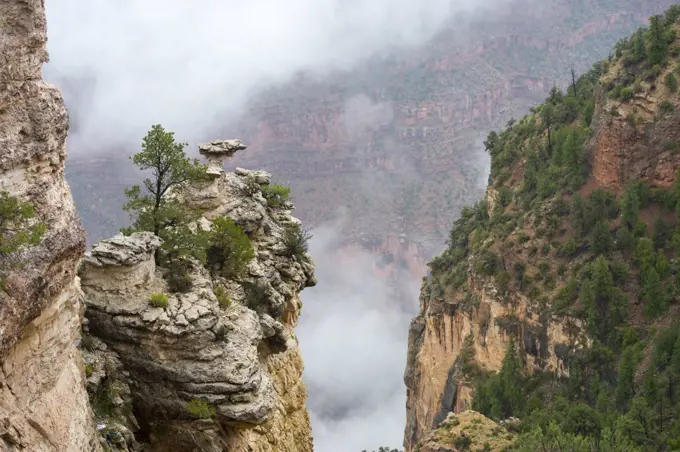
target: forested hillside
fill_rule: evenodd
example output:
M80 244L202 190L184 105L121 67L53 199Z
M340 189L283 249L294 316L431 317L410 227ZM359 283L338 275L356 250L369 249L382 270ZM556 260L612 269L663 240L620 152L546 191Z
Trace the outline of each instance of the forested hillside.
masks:
M490 133L484 144L491 157L491 174L485 199L464 210L452 229L447 250L430 263L431 272L424 284L419 317L412 324L406 383L409 389L408 416L405 445L415 451L422 437L451 411L457 412L470 407L497 421L516 416L522 421L512 427L519 435L513 447L518 450L575 451L637 451L680 450L680 214L680 125L678 79L680 71L679 6L672 6L665 14L651 17L649 26L617 44L610 56L573 82L565 93L554 88L547 100L520 121L510 121L504 130ZM426 385L445 371L444 385L434 391ZM427 363L429 358L441 355L449 362L443 367ZM434 337L454 352L440 352Z

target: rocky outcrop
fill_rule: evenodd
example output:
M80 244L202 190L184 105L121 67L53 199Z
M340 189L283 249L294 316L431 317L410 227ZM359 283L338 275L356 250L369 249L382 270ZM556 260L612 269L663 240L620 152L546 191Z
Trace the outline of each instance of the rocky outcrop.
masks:
M663 87L653 90L646 90L639 92L629 101L622 102L608 97L605 89L607 80L612 80L624 72L621 68L613 68L606 78L598 93L598 102L592 125L595 133L589 145L589 154L592 158L593 176L594 182L605 188L618 191L630 180L641 180L653 187L668 188L672 187L680 163L675 157L680 147L680 131L677 126L680 116L680 98ZM666 73L672 72L672 68L668 68L658 77L662 81Z
M306 392L301 379L303 365L294 331L301 306L297 293L315 283L310 257L288 255L285 243L286 229L300 223L289 214L292 207L287 201L282 207L268 206L261 188L271 180L268 173L239 169L234 174L220 170L220 176L192 189L183 201L205 212L197 227L207 229L215 218L227 216L242 228L252 240L256 256L249 264L247 276L236 281L220 280L227 293L215 295L215 282L201 265L193 265L189 273L194 283L188 293L169 294L167 306L154 307L149 302L151 293L169 293L163 274L166 269L156 267L153 255L161 240L149 233L136 233L128 237L120 235L101 242L83 260L81 275L87 306L88 330L116 354L126 372L136 417L140 422L140 438L145 437L152 450L192 450L196 447L214 451L312 451L311 432L305 405ZM206 402L215 410L210 419L198 419L186 407L195 398Z
M42 0L8 0L0 5L0 189L35 206L37 220L46 225L47 230L41 244L26 251L22 257L24 268L9 275L0 297L0 450L59 451L85 451L98 450L84 383L83 365L76 347L80 337L81 295L75 268L85 248L85 235L75 210L69 187L64 178L65 142L68 126L68 118L60 92L42 80L42 64L47 61L45 12Z
M455 414L451 413L437 426L435 430L424 439L418 452L461 452L465 451L480 452L502 452L508 449L512 444L514 437L506 428L479 413L470 410L466 410Z

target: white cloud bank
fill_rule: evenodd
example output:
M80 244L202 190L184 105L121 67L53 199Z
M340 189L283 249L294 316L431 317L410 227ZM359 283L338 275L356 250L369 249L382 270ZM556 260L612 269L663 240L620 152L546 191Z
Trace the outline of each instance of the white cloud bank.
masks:
M390 283L373 275L373 264L375 257L365 252L342 256L334 252L338 227L323 227L314 231L311 253L315 260L319 285L303 292L302 297L304 303L298 334L305 363L304 378L308 386L310 410L316 449L320 452L360 452L363 448L371 451L381 446L401 447L405 422L405 388L403 382L409 321L416 314L419 282L403 275L401 280L409 296L410 306L401 306Z
M322 72L335 69L347 69L376 53L391 48L423 44L452 13L497 3L503 0L153 0L46 0L51 61L46 67L46 76L63 89L77 127L72 134L72 150L79 151L84 140L90 153L98 146L133 143L137 145L152 123L160 123L188 141L207 138L202 136L217 120L243 109L247 98L260 87L283 82L299 71Z

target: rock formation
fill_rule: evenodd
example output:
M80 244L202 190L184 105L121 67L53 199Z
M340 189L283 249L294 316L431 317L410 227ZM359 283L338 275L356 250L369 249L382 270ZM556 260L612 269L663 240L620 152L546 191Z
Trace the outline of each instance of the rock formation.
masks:
M466 410L455 414L451 413L437 426L435 430L422 441L419 452L461 452L465 451L476 452L502 452L512 444L515 435L508 432L506 428L478 413L470 410Z
M223 281L227 293L216 297L212 278L202 266L194 265L190 273L194 283L189 292L169 295L167 307L153 307L148 303L151 293L168 293L167 285L161 274L167 270L156 267L153 255L161 240L149 233L135 233L128 237L120 235L101 242L83 260L81 276L87 307L88 331L98 340L103 342L128 375L113 371L111 379L122 380L128 386L135 419L117 416L117 425L123 425L121 436L138 428L137 440L147 442L152 450L192 450L197 447L213 451L312 451L309 419L305 406L306 393L301 378L303 366L294 330L301 307L298 295L303 288L315 284L312 264L308 257L295 257L287 253L285 238L288 228L300 223L290 215L290 202L278 207L269 206L263 195L263 186L270 182L270 175L264 172L239 169L234 173L226 173L220 168L218 177L193 188L184 201L203 210L203 218L197 227L209 229L211 220L227 215L251 237L256 257L249 264L247 277L236 281ZM207 402L215 409L211 419L197 419L186 408L194 398ZM94 368L102 368L96 355L87 358ZM127 403L121 398L119 405Z
M43 0L11 0L0 3L0 175L0 189L35 206L37 219L48 227L41 244L24 253L25 267L10 274L0 295L0 450L61 451L65 452L99 450L84 384L83 364L76 347L80 338L81 294L76 273L76 266L85 248L85 235L75 210L69 187L64 178L65 141L69 123L63 100L58 90L42 81L42 64L47 61L45 12Z

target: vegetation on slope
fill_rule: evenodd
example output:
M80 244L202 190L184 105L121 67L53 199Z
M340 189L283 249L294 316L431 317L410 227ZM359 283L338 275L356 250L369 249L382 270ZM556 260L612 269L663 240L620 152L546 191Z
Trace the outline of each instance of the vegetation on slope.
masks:
M612 108L602 112L606 128L622 110L628 128L639 131L645 140L646 127L672 114L679 103L677 79L680 41L676 39L680 6L671 7L664 15L651 17L649 27L618 43L612 56L578 79L564 93L554 88L547 100L519 122L510 121L504 131L490 133L484 145L491 156L491 172L487 197L471 208L464 208L451 233L447 251L431 263L431 288L438 296L462 294L471 309L478 303L471 294L468 275L492 282L510 304L522 297L541 318L574 318L581 321L593 343L589 348L565 351L563 358L569 366L569 378L556 379L553 375L524 375L522 357L512 340L500 373L489 375L470 364L463 371L479 375L473 408L497 420L512 416L523 419L517 449L561 451L599 450L636 451L679 450L680 444L680 322L677 303L680 297L680 175L672 188L651 186L643 180L629 180L623 188L610 191L598 186L591 173L592 158L587 151L596 112L606 103ZM665 140L661 152L676 161L679 143ZM655 111L637 109L636 96L652 99ZM508 332L516 334L512 319L505 319Z

